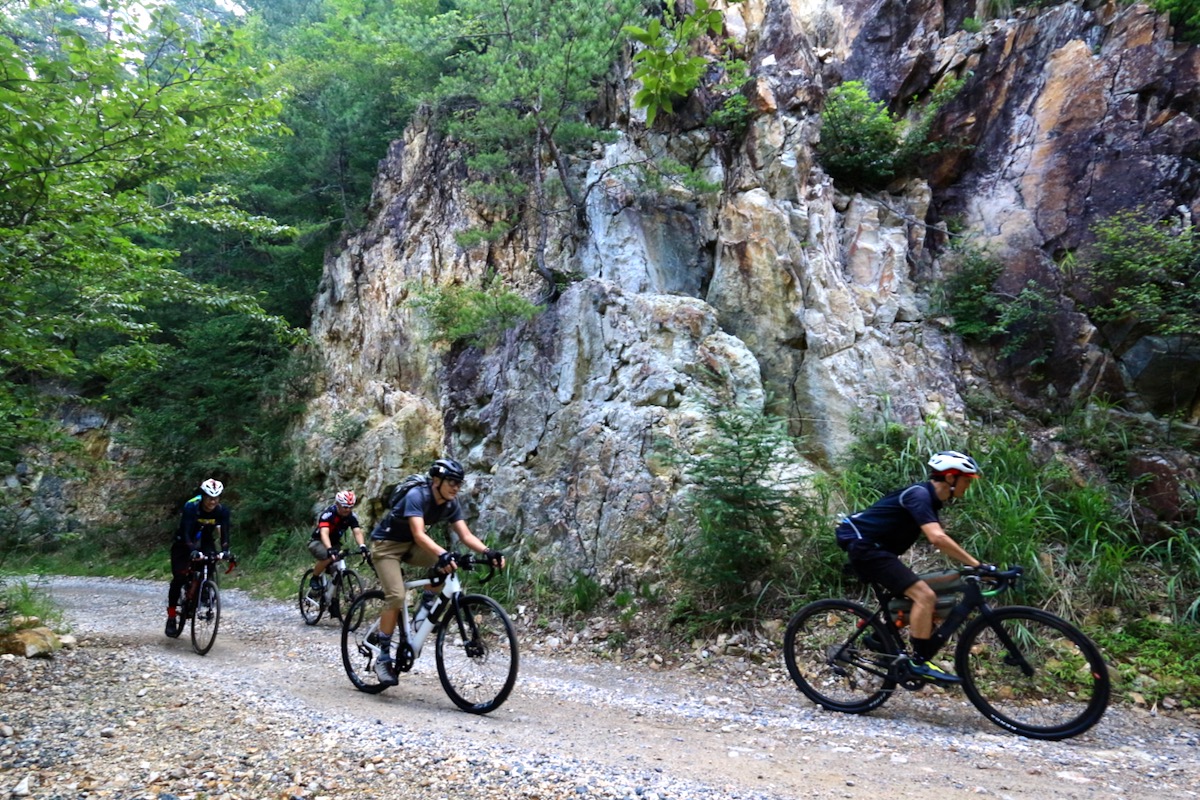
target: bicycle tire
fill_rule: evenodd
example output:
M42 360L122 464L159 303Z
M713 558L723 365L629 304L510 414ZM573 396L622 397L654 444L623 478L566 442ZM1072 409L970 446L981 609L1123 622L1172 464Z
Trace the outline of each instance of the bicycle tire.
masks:
M513 625L503 608L488 596L474 594L461 596L457 614L453 611L447 612L437 632L436 661L439 678L443 688L451 700L462 710L477 714L484 714L499 708L509 696L515 684L519 667L518 643Z
M331 616L341 620L343 609L347 609L357 597L365 591L365 585L362 579L354 569L347 568L341 574L340 579L335 579L335 587L333 599L328 609Z
M990 619L981 615L972 620L962 634L955 653L955 664L968 699L983 715L1002 728L1033 739L1059 740L1077 736L1094 726L1106 711L1112 690L1107 665L1095 644L1072 624L1041 609L1019 606L1008 606L992 610ZM998 625L1010 639L1034 674L1024 675L1022 665L1011 655L997 630Z
M360 691L370 694L378 694L388 686L381 684L374 670L377 648L373 649L368 639L377 633L379 618L385 607L383 590L372 590L360 593L343 616L341 640L341 652L344 669L351 683Z
M314 570L310 568L304 574L301 579L298 594L298 604L301 615L307 625L317 625L326 609L323 591L316 600L308 595L311 589L310 582L314 574Z
M202 656L208 653L214 644L219 626L221 607L219 589L214 581L206 579L200 586L193 615L191 619L191 642L196 653Z
M866 607L849 600L827 599L812 603L800 609L790 620L784 638L784 658L790 677L804 695L824 709L845 713L864 713L879 707L889 698L897 683L892 667L898 654L893 637ZM869 635L873 637L873 646L864 646L863 641Z

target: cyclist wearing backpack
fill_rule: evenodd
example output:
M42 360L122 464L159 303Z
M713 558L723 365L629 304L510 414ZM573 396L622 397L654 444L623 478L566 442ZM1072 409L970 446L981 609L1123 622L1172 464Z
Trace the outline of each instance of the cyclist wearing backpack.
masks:
M375 568L385 594L386 608L380 619L380 644L383 655L376 663L376 673L382 685L397 685L398 677L390 652L390 639L396 628L405 594L401 563L424 568L436 567L444 575L457 570L452 554L431 538L427 529L443 521L465 546L484 555L488 562L501 570L506 562L501 552L490 549L472 533L464 520L457 497L465 477L463 466L453 459L438 459L429 467L429 481L411 486L402 496L393 498L393 507L371 534L371 549Z
M910 549L922 535L940 552L968 566L983 566L943 530L937 514L943 505L963 496L972 481L980 476L978 465L971 457L957 451L945 451L934 454L928 463L930 474L929 480L889 494L868 508L844 519L836 529L837 543L848 555L851 564L863 579L881 584L892 592L913 600L908 632L914 656L909 668L917 676L945 683L961 683L960 679L929 661L942 645L932 638L936 592L898 557Z
M320 597L323 588L321 576L333 561L341 547L342 534L346 530L350 530L358 543L360 553L368 553L364 540L364 533L357 517L352 510L356 502L355 493L351 490L344 490L335 494L335 503L324 509L318 517L317 526L313 532L307 548L316 560L310 585L309 596L315 599Z
M200 485L200 493L185 504L178 529L171 548L171 567L173 575L169 587L167 617L165 635L176 638L182 630L178 618L178 607L182 591L191 576L193 552L216 553L215 535L219 534L222 554L228 557L231 526L229 508L218 501L224 489L222 482L209 478Z

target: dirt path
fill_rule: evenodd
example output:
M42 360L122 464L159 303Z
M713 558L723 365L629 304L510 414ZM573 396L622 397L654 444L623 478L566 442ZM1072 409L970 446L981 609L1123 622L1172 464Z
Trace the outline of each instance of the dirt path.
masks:
M85 647L113 647L128 657L142 653L187 679L214 676L239 693L262 696L302 718L352 719L403 732L408 741L422 734L470 742L501 759L551 758L579 763L590 775L659 774L694 786L677 796L702 793L714 797L911 798L984 796L1024 798L1200 797L1200 732L1193 718L1156 716L1134 708L1113 709L1093 731L1065 743L1036 742L1004 733L980 716L958 692L897 695L871 716L852 716L820 712L793 689L780 665L755 666L726 658L703 670L657 670L600 660L577 661L554 655L538 643L523 639L521 671L514 693L500 710L482 718L458 712L442 692L430 652L394 688L376 697L355 691L340 667L338 628L328 621L308 628L290 605L256 600L237 590L225 591L222 627L212 652L203 659L192 653L186 636L174 641L161 635L163 585L138 581L54 579L53 593Z

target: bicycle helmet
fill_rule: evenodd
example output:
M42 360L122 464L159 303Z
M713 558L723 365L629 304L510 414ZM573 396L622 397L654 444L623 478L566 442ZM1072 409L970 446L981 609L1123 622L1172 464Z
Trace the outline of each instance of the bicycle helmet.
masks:
M429 476L436 478L447 479L460 482L464 481L465 477L465 472L463 467L458 461L451 459L437 459L431 466L429 470Z
M351 489L338 492L335 496L335 503L338 505L350 508L354 507L356 500L355 494Z
M201 492L209 497L216 498L222 494L224 487L220 481L211 478L204 481L200 486Z
M976 476L980 475L980 471L976 462L968 455L955 451L943 451L934 454L928 462L931 472L935 476L940 476L948 474L964 474Z

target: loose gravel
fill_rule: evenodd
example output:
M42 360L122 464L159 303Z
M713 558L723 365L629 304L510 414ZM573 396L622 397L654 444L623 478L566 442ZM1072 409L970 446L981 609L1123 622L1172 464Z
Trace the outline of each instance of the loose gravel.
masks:
M1037 742L1006 734L981 717L957 692L903 693L869 716L823 713L794 691L776 655L759 663L753 651L712 646L679 664L649 651L626 663L598 658L575 636L521 627L522 668L516 689L504 707L486 717L460 713L442 693L430 651L396 687L376 697L354 691L340 667L339 630L331 621L305 627L293 605L254 599L236 588L223 591L223 624L209 656L195 656L185 635L176 641L162 636L165 584L137 581L57 578L49 582L80 644L49 659L0 659L0 797L147 800L346 800L364 798L587 800L592 797L625 800L917 797L1078 798L1200 797L1200 720L1187 714L1161 715L1130 707L1113 708L1093 731L1068 742Z

